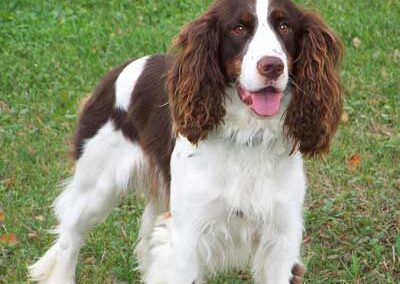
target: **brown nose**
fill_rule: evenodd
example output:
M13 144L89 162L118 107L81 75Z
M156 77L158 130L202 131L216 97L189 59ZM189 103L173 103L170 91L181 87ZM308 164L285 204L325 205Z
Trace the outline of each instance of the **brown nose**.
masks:
M271 80L275 80L282 74L284 70L284 66L283 62L280 58L276 57L268 56L264 56L258 61L257 66L258 72L263 76Z

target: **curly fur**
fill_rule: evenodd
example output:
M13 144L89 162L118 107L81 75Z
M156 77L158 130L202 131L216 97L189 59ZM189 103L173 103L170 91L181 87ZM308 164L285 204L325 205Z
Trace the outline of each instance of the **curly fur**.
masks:
M310 12L303 12L303 18L304 28L299 50L299 54L293 65L292 77L295 81L293 91L293 97L287 111L285 123L289 133L295 141L295 147L299 149L303 154L313 156L317 154L328 152L331 140L337 128L342 108L342 94L343 92L340 80L338 68L342 59L343 45L341 41L316 13Z
M185 27L174 42L173 47L172 65L168 73L167 82L169 94L169 102L174 125L175 132L181 134L194 144L207 137L208 132L216 128L223 120L225 113L224 105L225 89L225 84L224 75L222 74L218 55L220 38L217 18L210 9L208 12L198 19Z

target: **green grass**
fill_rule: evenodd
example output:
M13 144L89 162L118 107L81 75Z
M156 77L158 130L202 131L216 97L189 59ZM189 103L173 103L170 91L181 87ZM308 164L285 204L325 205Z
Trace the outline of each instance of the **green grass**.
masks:
M107 70L131 57L165 52L171 40L182 25L200 13L210 1L192 0L136 0L86 1L0 0L0 203L6 218L0 228L0 235L15 233L18 241L15 245L0 243L0 283L27 283L26 267L41 255L54 239L47 231L55 222L49 207L58 193L57 182L71 173L72 164L66 159L68 146L66 142L72 133L76 119L77 102L92 89ZM365 0L361 1L337 0L299 1L320 10L328 21L342 36L347 48L342 76L346 87L345 111L349 114L349 122L341 125L330 155L322 160L308 161L309 185L306 207L306 237L303 253L308 269L306 283L400 283L400 31L400 2L395 0ZM114 210L106 222L91 233L81 253L78 274L79 283L139 283L132 251L136 238L140 216L143 204L130 195ZM210 283L246 283L233 275L218 278ZM354 155L361 158L361 166L350 169L348 159ZM354 37L362 40L359 49L353 45Z

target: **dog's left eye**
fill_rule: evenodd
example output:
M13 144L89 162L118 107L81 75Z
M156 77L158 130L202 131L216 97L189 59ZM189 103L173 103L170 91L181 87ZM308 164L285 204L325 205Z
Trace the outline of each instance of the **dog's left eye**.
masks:
M284 22L281 22L279 25L279 29L280 33L285 34L289 33L291 31L291 27L288 23Z
M243 35L247 33L247 29L244 24L240 24L236 25L231 31L234 35L239 36Z

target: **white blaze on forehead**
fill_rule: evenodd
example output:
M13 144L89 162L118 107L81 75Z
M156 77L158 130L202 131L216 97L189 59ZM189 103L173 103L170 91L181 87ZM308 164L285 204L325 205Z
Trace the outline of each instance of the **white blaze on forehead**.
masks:
M259 26L264 26L268 24L269 3L271 1L267 0L256 0L256 11L258 19Z
M254 48L258 54L256 55L266 56L275 56L279 57L279 55L284 54L283 49L281 44L273 28L270 24L268 20L269 15L271 12L271 0L256 0L256 9L257 23L258 23L255 35L253 40L254 42Z
M257 70L257 64L260 59L265 56L272 56L280 58L284 62L285 68L284 74L278 80L276 87L283 89L285 89L288 78L288 70L287 57L284 51L284 48L273 28L268 21L268 17L271 12L271 0L256 0L256 22L257 24L254 36L250 41L247 51L243 59L242 66L242 73L240 77L240 81L244 88L250 91L256 91L266 86L265 78L260 75Z

